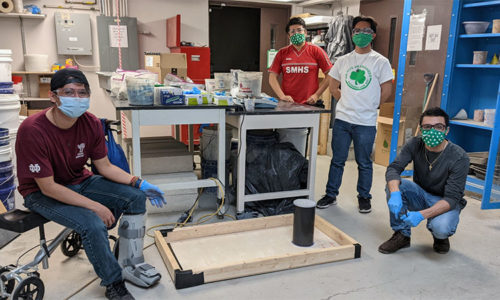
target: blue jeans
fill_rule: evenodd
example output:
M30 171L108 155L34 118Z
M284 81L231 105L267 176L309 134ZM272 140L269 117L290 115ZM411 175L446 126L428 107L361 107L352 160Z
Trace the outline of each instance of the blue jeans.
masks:
M370 157L372 152L376 131L376 126L366 126L353 124L337 119L334 122L332 137L332 156L326 190L326 194L331 197L336 197L339 193L339 189L341 185L344 168L348 155L350 145L352 140L354 147L355 159L358 166L358 172L357 191L359 196L366 199L371 199L370 189L371 190L373 172L372 161Z
M412 181L404 179L400 183L400 188L403 204L402 211L419 211L430 207L443 198L429 193ZM457 204L455 208L444 213L427 220L427 228L435 238L441 239L445 239L454 234L459 222L459 215L461 211L461 207ZM390 222L391 226L394 231L400 231L405 236L410 237L411 233L411 227L407 225L401 220L396 218L395 214L390 213ZM386 189L387 199L388 200L390 196L388 189Z
M102 279L101 285L105 286L122 279L121 268L110 248L108 237L108 229L99 216L92 211L85 208L66 204L44 195L40 192L34 192L25 197L25 206L31 210L61 225L72 229L81 235L85 252L97 275ZM94 175L80 184L66 187L109 208L117 221L122 213L133 214L145 214L145 194L138 189L125 185L112 182L100 176Z

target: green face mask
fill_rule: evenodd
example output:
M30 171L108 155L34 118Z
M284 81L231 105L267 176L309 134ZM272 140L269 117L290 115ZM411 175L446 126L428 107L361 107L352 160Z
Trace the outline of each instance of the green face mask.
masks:
M439 131L433 128L432 128L428 130L422 130L422 138L425 144L430 147L435 147L439 145L444 141L445 137L445 132Z
M292 35L290 39L292 44L295 45L300 45L304 43L305 41L305 35L306 34L296 33Z
M355 45L361 48L363 48L369 45L373 39L373 38L372 34L365 33L361 32L354 35L353 35L352 39Z

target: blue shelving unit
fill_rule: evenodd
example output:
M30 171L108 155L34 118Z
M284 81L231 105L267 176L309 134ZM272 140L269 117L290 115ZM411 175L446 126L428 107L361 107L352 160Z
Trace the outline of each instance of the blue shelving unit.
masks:
M450 116L456 115L460 109L465 109L468 116L473 116L475 109L496 109L496 112L500 112L500 65L472 65L473 51L488 51L487 62L491 61L494 54L500 55L500 34L490 34L492 23L484 34L465 34L462 22L467 21L487 21L492 22L493 19L500 19L500 1L462 0L454 0L448 41L447 58L444 76L441 106ZM494 173L497 162L498 149L500 136L500 118L496 116L493 126L471 120L451 120L449 139L469 152L489 151L486 174L484 180L472 176L468 177L466 188L471 191L482 194L482 209L500 209L500 186L494 184Z

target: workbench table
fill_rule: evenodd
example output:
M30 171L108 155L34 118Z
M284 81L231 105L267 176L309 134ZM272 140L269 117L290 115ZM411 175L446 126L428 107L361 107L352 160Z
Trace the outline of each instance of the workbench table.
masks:
M237 187L236 208L238 213L244 213L244 206L245 202L295 197L305 197L314 201L315 173L316 165L319 122L321 113L330 113L329 110L308 105L297 104L280 101L278 105L275 109L256 109L252 112L246 111L227 111L227 123L239 129L239 156L237 160ZM297 128L310 128L308 173L307 188L298 190L263 193L245 195L246 152L247 130L264 129Z
M225 119L226 109L231 108L230 106L204 105L193 106L171 105L170 106L162 105L141 106L129 105L128 101L121 101L114 98L110 98L116 110L117 119L122 120L120 115L122 111L131 123L132 129L132 140L133 158L132 170L134 175L141 176L140 126L159 125L201 124L207 123L212 124L218 124L218 133L219 137L218 150L218 178L223 186L225 182ZM161 190L173 190L197 188L217 186L215 182L207 179L189 182L185 182L162 184L158 185ZM121 136L119 135L119 141L121 144Z

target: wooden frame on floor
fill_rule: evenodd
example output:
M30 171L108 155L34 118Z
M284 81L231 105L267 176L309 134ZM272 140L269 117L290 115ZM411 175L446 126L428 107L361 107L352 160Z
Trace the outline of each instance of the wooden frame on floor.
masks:
M180 289L217 281L319 264L361 257L361 247L359 243L319 216L315 217L314 245L310 247L299 247L292 244L293 214L284 215L195 226L175 229L155 231L155 242L176 288Z

